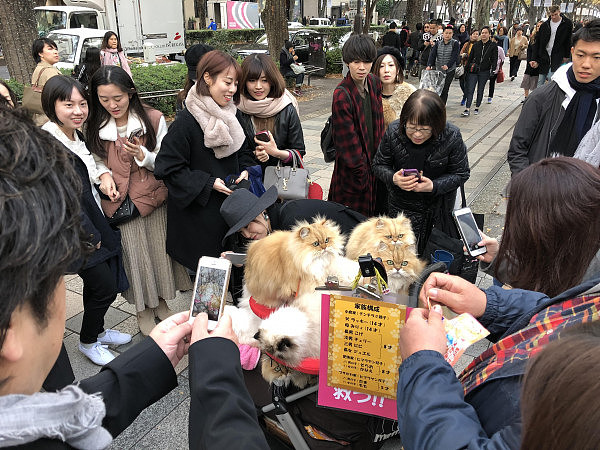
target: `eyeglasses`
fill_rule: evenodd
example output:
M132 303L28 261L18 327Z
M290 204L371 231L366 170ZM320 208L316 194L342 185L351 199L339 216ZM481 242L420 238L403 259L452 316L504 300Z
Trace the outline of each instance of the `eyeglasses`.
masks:
M420 128L414 127L410 125L405 125L405 131L411 133L411 134L418 133L425 135L428 135L432 133L432 129L430 128Z

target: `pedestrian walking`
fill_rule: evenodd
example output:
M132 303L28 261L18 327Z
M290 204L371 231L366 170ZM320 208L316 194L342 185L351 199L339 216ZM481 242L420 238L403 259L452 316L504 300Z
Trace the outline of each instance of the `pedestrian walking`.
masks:
M400 36L397 31L397 26L395 22L391 22L389 26L389 30L384 35L382 39L382 46L389 46L397 48L402 53L403 44Z
M538 63L532 59L537 52L536 46L539 45L538 36L539 27L540 27L543 21L539 21L536 25L530 36L529 47L528 45L527 52L526 69L520 87L524 89L524 96L525 98L522 102L523 104L528 97L530 92L534 90L538 85L539 67Z
M423 28L423 24L417 22L416 27L416 31L412 32L409 36L409 47L407 51L406 66L407 64L405 78L409 77L411 70L415 64L419 65L419 57L420 53L419 48L420 42L424 33Z
M489 26L484 26L480 31L480 40L475 42L467 60L466 68L467 76L467 91L466 108L461 115L464 117L469 117L476 85L477 87L477 95L474 114L478 114L483 98L485 86L497 64L497 60L498 46L490 40L491 35Z
M510 77L512 82L517 76L521 61L527 59L527 48L529 44L528 39L523 34L523 30L519 27L516 32L514 37L510 39L509 46L510 70Z
M443 39L435 44L430 53L428 63L427 70L435 69L444 73L445 77L444 85L440 96L444 104L447 102L448 92L454 77L457 62L459 58L459 42L453 38L454 29L449 26L444 29L443 35Z
M505 60L505 56L504 52L496 35L491 37L492 42L496 43L498 46L498 57L497 64L495 68L490 77L490 81L489 86L487 103L491 105L494 96L496 81L501 82L504 80L498 80L498 77L502 70L503 64Z
M120 40L117 34L112 31L107 31L104 36L101 46L100 56L102 65L105 66L109 65L121 67L130 77L132 76L128 61L121 46Z
M459 84L462 91L463 95L461 102L461 106L465 106L466 102L468 89L467 88L467 73L466 66L469 55L472 49L473 45L479 38L479 30L474 29L470 35L470 40L463 45L461 51L460 58L461 56L461 64L463 67L463 75L459 79Z

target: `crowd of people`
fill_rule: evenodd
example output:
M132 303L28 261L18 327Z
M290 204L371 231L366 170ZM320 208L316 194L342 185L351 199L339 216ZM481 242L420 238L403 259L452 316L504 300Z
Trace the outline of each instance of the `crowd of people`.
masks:
M280 203L276 186L256 191L269 167L293 164L307 152L296 97L303 78L291 69L296 57L288 41L281 51L279 69L269 55L249 55L240 65L230 54L200 44L187 50L187 83L178 98L178 115L168 127L163 114L142 102L117 34L107 31L100 49L90 49L70 78L57 71L58 45L47 37L35 40L31 49L36 65L31 84L41 88L41 113L29 118L6 83L0 82L0 280L4 294L0 310L0 409L20 412L0 417L0 444L33 446L55 441L76 448L104 448L147 407L176 387L175 365L188 353L190 366L190 447L268 448L252 400L245 387L235 333L226 315L211 334L204 314L190 324L187 312L173 313L168 304L179 291L190 291L199 258L244 250L246 243L292 227L297 220L321 215L339 223L344 234L369 217L403 214L410 220L420 257L434 228L448 228L457 194L470 176L467 148L458 127L447 120L446 105L453 79L460 79L465 117L479 112L489 80L488 104L508 59L510 83L525 60L524 103L507 152L512 176L502 241L482 235L488 251L477 258L498 284L483 291L461 278L434 272L422 286L420 301L433 307L413 309L399 337L398 425L404 448L558 448L558 441L585 448L598 444L593 403L576 402L575 394L597 393L595 378L581 377L582 384L574 394L567 389L573 376L589 371L599 345L600 262L600 18L574 31L572 22L555 7L548 8L548 20L527 26L469 29L465 24L443 27L437 20L421 25L412 34L403 23L399 34L393 21L380 49L368 35L350 35L341 52L349 71L332 93L331 123L335 156L328 200L301 199ZM446 337L439 306L475 316L490 332L493 345L457 377L445 359ZM65 273L77 273L83 281L83 316L78 350L103 370L74 387L74 377L64 345ZM134 307L141 333L149 337L117 357L105 347L130 343L132 335L104 327L104 316L119 292ZM438 93L414 87L405 80L433 70L445 74ZM565 391L558 401L547 392L560 386ZM296 89L286 90L285 77L295 77ZM231 290L241 292L241 273ZM564 430L561 441L548 430Z

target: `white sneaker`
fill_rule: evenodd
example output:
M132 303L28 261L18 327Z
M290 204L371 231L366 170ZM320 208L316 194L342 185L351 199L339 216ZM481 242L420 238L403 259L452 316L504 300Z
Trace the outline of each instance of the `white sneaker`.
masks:
M81 342L79 344L79 350L89 359L95 364L102 366L107 364L112 361L115 357L107 348L107 346L103 345L99 342L94 343L91 348L87 348L83 346Z
M111 345L116 346L125 344L131 342L132 338L130 334L124 333L118 332L120 331L110 329L106 329L103 337L98 336L98 342L105 345Z

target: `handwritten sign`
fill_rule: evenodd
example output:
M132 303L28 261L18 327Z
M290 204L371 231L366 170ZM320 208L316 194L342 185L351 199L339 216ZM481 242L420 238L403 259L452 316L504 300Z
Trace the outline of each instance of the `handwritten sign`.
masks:
M334 309L330 310L331 304L335 304L338 298L349 303L353 309L355 304L379 306L379 311L371 311L367 306L364 311L384 315L389 307L393 309L411 309L406 307L364 299L323 294L322 298L321 337L321 355L329 355L320 359L320 374L328 374L328 376L319 376L318 405L328 407L384 417L397 420L397 408L395 399L376 394L372 392L368 393L359 388L355 389L347 385L343 386L332 385L329 379L329 365L332 359L329 353L330 342L335 341L335 325L331 334L330 329L334 323L333 316ZM393 386L392 393L395 397L398 372L396 364L395 370L384 376L395 381L390 382ZM384 352L399 364L397 348L393 354L390 348ZM395 343L397 346L399 325L395 332ZM369 325L369 328L379 328L379 325ZM345 340L349 349L350 340ZM350 335L348 332L340 335ZM377 319L378 323L384 319ZM344 361L343 350L341 356ZM340 302L339 307L344 306ZM390 390L386 389L388 395ZM344 329L352 327L343 327ZM393 359L390 354L394 355ZM379 353L383 353L380 349Z

